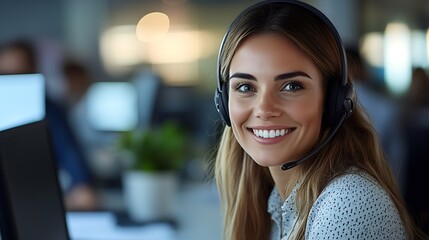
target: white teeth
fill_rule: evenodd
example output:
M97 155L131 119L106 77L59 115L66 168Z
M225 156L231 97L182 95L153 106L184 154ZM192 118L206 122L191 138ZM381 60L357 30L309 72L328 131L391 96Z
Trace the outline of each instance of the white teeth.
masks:
M266 130L264 130L263 133L263 138L268 138L269 136L269 132Z
M289 130L291 129L287 129L267 130L263 130L253 129L253 133L258 137L265 138L273 138L281 136L283 136L291 131Z

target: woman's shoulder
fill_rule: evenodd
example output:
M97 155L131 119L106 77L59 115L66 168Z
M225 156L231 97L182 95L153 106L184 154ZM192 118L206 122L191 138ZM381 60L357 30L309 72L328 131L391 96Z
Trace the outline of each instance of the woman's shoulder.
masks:
M338 177L331 181L325 188L317 199L311 210L327 210L336 212L341 211L345 211L351 216L351 214L368 213L372 212L373 210L377 212L381 211L385 212L389 209L389 212L397 213L396 208L387 191L382 188L369 174L354 170Z
M370 198L374 195L382 194L388 197L387 192L368 174L362 171L352 169L346 173L335 178L329 183L321 193L320 197L332 197L344 195L352 197L355 196L359 196L359 198L365 197Z
M399 214L395 205L388 194L372 177L365 173L356 171L351 171L343 175L332 180L322 192L313 205L308 217L307 226L307 233L309 237L326 236L326 234L333 234L340 237L359 237L365 239L372 239L382 237L405 239L406 237L404 228Z

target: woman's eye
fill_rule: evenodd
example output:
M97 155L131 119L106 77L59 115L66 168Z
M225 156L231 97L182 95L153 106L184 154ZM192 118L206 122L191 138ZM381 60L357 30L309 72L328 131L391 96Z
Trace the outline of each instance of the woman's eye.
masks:
M240 92L244 93L252 91L253 93L254 89L253 86L252 86L249 84L241 84L237 86L236 89L239 93Z
M295 92L301 90L303 88L301 83L295 82L289 82L291 83L286 84L284 88L282 89L286 91Z

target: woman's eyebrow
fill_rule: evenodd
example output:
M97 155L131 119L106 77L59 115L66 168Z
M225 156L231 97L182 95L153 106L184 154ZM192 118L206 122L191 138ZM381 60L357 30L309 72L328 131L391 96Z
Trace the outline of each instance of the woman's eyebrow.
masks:
M280 74L275 77L275 81L280 80L288 79L300 76L306 77L310 79L312 79L307 73L300 71L294 71L296 72L292 72Z
M312 79L307 73L300 71L294 71L296 72L292 72L284 73L280 74L275 77L274 81L288 79L300 76L306 77L310 79ZM257 80L256 77L250 74L238 72L239 73L233 73L235 74L231 75L229 79L236 78L238 78L250 80Z
M233 73L235 74L231 75L229 79L236 78L238 78L250 80L256 80L256 76L255 78L253 75L245 73L241 73L240 72L236 73Z

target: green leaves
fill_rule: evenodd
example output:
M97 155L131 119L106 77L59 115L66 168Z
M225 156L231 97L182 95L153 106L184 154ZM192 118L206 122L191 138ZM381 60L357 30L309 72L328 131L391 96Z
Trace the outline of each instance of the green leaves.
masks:
M133 169L137 170L154 172L165 171L172 171L177 170L182 167L188 152L188 140L184 131L176 124L172 122L167 122L160 126L160 127L147 129L143 131L138 130L138 131L127 132L123 134L119 141L119 146L123 149L130 151L134 159Z

